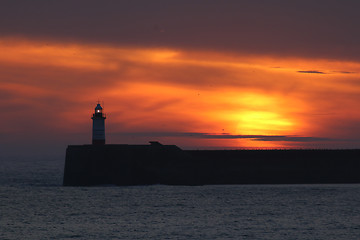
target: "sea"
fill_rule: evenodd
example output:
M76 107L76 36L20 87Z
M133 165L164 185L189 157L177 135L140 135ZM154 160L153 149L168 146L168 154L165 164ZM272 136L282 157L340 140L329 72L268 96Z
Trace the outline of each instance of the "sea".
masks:
M314 240L324 239L360 240L360 184L268 185L217 185L195 186L169 186L165 185L129 186L62 187L64 159L3 159L0 162L0 240L31 239L171 239L192 239L196 240L215 239L235 239Z

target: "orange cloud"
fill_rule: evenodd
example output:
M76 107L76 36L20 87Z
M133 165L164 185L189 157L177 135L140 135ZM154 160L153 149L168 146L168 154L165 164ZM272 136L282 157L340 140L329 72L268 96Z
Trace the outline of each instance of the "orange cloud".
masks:
M120 133L142 132L172 143L185 146L276 147L305 147L305 143L316 138L330 138L345 141L350 138L352 146L360 132L357 128L351 132L360 120L360 114L356 107L360 100L359 63L323 59L281 58L270 56L229 54L225 52L211 52L182 49L155 49L69 43L45 42L16 39L1 39L0 44L0 86L1 100L7 107L7 114L0 130L7 133L24 131L40 133L50 131L69 134L76 133L90 134L90 117L94 103L99 99L105 100L105 109L108 113L107 126L110 142L129 141L129 135ZM149 134L156 133L196 133L271 136L276 138L259 139L245 138L204 138L173 134L169 136ZM292 136L283 141L275 136ZM130 140L138 141L135 133Z

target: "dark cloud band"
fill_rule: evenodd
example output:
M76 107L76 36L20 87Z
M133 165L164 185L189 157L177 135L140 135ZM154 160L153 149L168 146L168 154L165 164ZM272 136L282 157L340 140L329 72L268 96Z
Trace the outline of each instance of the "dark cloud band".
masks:
M296 71L299 73L303 73L318 74L327 74L325 72L313 70L308 70L310 71Z
M208 139L249 139L255 141L275 141L298 142L311 142L328 141L332 141L334 140L329 138L309 137L297 136L275 135L234 135L226 133L222 134L203 133L195 132L129 132L125 133L113 133L117 135L122 135L140 137L188 137Z

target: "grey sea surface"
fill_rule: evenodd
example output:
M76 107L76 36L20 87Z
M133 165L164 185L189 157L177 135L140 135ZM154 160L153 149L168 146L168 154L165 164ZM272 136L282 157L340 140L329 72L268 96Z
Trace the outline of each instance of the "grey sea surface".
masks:
M0 159L0 239L138 239L271 239L280 240L311 239L337 239L356 240L360 239L360 184L328 185L220 185L198 186L169 186L161 185L124 187L110 186L84 187L62 187L63 161L49 159L28 161L20 159L12 160Z

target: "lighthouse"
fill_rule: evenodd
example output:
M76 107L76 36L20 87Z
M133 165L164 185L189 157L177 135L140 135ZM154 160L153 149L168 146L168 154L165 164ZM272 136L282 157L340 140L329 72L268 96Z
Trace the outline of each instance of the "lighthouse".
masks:
M95 108L95 111L91 118L93 120L92 139L92 144L95 145L104 145L105 143L105 121L106 117L104 113L103 114L103 109L100 104L101 103L98 103Z

